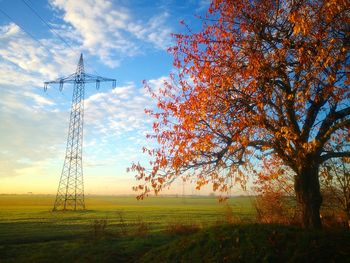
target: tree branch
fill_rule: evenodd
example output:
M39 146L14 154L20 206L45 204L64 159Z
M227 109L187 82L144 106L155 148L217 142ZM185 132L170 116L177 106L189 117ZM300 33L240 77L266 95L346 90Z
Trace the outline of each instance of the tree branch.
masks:
M350 115L350 106L339 111L335 111L334 107L324 120L316 137L316 140L320 141L322 145L323 144L328 141L328 140L332 133L333 133L340 128L345 127L350 125L350 120L348 119L336 124L332 127L332 126L336 121L344 118Z
M322 106L326 103L328 99L322 99L318 102L312 101L310 102L311 104L307 112L306 118L301 132L301 137L302 141L307 141L311 130L312 125L313 126L317 116Z
M322 163L332 158L333 158L350 157L350 151L346 151L348 152L329 152L323 155L321 155L320 160L321 158L321 163Z
M332 134L336 132L337 130L348 127L349 129L350 127L350 119L345 119L347 120L344 120L335 124L331 127L324 133L323 137L319 139L320 143L319 147L321 150L321 146L323 149L323 145L330 139Z

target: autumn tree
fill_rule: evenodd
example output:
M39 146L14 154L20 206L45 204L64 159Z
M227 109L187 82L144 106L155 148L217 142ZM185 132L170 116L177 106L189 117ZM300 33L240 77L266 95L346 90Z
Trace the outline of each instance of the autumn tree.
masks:
M170 50L174 55L174 64L179 70L160 91L149 91L157 101L158 110L147 110L155 119L153 126L155 132L147 137L156 139L159 147L143 150L151 156L151 170L137 163L133 164L131 168L142 182L137 188L143 197L152 190L156 193L179 176L195 179L198 188L211 182L214 190L228 191L228 177L242 182L248 174L259 173L259 163L268 160L271 165L282 163L294 172L294 190L301 207L303 225L308 228L321 228L319 211L322 200L319 181L319 166L331 158L350 156L349 143L350 110L349 71L350 9L348 0L315 0L311 1L297 0L280 1L264 0L214 0L211 4L207 15L201 18L203 26L199 32L192 32L188 25L188 34L176 34L177 45Z

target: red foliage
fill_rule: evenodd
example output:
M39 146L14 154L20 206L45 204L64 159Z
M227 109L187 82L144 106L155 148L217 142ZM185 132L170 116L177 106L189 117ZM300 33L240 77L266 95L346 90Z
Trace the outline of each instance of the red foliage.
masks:
M175 34L177 45L169 50L174 54L174 65L180 71L158 92L149 91L157 102L158 111L146 110L154 118L153 133L147 137L158 141L159 148L143 150L152 157L150 173L140 164L133 164L131 168L137 174L136 178L144 183L134 189L141 190L141 198L152 190L157 193L166 185L181 176L195 178L198 189L209 182L213 184L213 190L226 192L230 187L229 178L245 184L248 169L253 172L259 160L280 163L290 168L296 175L298 201L304 204L304 212L315 222L321 200L317 176L319 166L329 158L350 155L345 146L349 139L350 111L349 102L349 1L344 0L290 1L214 0L211 4L207 16L203 18L203 28L199 33ZM311 190L315 194L307 195Z

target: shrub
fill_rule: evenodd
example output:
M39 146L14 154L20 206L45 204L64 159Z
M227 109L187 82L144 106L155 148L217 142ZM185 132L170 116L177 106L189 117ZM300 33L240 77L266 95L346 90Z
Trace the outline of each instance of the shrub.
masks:
M257 222L267 224L288 224L299 225L300 223L299 216L299 212L295 204L295 200L291 197L285 196L278 192L274 192L266 192L262 195L256 197L255 207L256 209L256 216Z
M224 206L223 211L224 223L233 224L240 224L242 223L242 219L238 216L234 214L233 207L226 203Z
M128 226L124 218L123 212L122 211L118 211L117 213L119 217L119 222L117 226L118 226L118 234L122 236L127 236L128 233L127 228Z
M99 239L105 236L107 232L106 231L107 226L108 224L107 219L96 219L92 222L91 226L92 230L92 235L93 239Z
M348 225L347 216L346 214L343 210L339 209L332 209L326 208L328 209L321 209L321 213L320 214L322 223L325 228L349 228L350 226Z
M139 217L136 224L135 234L138 236L147 236L149 233L150 228L149 223L145 222L141 217Z
M191 222L186 222L188 223L182 222L170 222L166 227L165 232L172 235L181 235L192 234L197 232L200 230L200 226L198 224Z

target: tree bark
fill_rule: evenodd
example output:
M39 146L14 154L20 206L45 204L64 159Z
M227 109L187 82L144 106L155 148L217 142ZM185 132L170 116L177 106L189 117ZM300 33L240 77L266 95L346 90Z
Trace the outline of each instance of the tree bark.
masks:
M296 197L301 209L302 224L304 228L315 229L321 229L322 225L320 217L320 209L322 202L322 197L320 192L319 173L319 166L314 164L307 162L302 165L301 166L295 178L295 187Z

